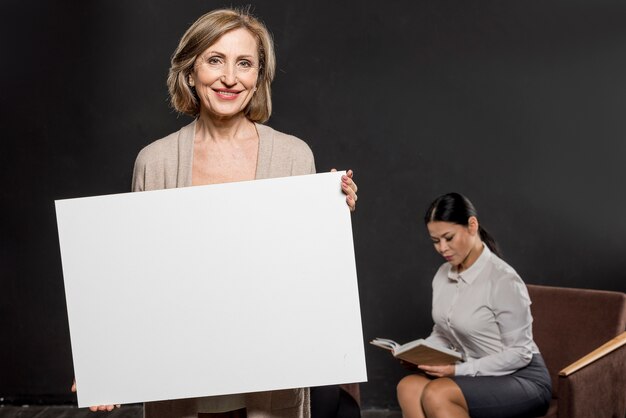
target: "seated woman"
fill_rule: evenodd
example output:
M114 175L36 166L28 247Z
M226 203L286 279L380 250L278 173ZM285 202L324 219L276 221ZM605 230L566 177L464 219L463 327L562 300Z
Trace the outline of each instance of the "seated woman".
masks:
M464 417L480 418L484 417L515 418L540 416L546 412L551 398L551 381L543 360L533 339L529 297L524 283L514 269L501 259L495 241L480 225L475 208L467 198L457 193L451 193L439 197L432 203L425 216L425 222L435 249L446 261L438 270L433 281L432 313L434 322L433 332L426 340L438 345L459 351L465 360L456 364L431 366L417 365L416 374L407 375L397 385L397 396L405 418Z

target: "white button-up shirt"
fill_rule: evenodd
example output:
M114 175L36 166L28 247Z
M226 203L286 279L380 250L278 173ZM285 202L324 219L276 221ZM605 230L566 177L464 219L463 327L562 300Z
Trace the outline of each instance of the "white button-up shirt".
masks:
M497 376L509 374L527 365L538 350L532 335L532 317L530 311L530 299L525 285L514 269L494 254L484 245L481 255L468 269L457 274L450 263L446 263L440 267L433 280L433 305L432 314L435 325L432 333L427 340L444 347L451 348L463 354L465 361L456 363L455 375L486 376Z

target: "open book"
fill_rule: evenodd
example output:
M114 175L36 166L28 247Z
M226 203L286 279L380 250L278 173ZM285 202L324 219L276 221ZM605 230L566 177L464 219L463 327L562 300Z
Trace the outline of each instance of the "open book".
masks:
M440 365L453 364L458 361L462 361L462 355L459 353L450 349L437 346L422 339L415 340L401 345L394 341L389 339L380 338L376 338L369 342L374 345L390 351L394 357L398 358L416 365Z

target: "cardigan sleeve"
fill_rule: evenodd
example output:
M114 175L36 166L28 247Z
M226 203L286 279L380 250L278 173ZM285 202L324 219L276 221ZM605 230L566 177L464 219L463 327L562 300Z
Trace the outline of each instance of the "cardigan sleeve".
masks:
M309 146L303 141L294 137L292 152L292 171L291 175L314 174L316 173L315 161L313 153Z
M146 164L143 158L141 158L142 154L140 153L136 159L134 166L131 187L132 192L145 191L145 168Z

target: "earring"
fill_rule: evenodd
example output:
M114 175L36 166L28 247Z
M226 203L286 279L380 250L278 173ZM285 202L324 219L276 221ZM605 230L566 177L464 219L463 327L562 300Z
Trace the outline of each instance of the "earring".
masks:
M192 77L190 75L188 78L188 83L190 87L194 87L194 81Z

